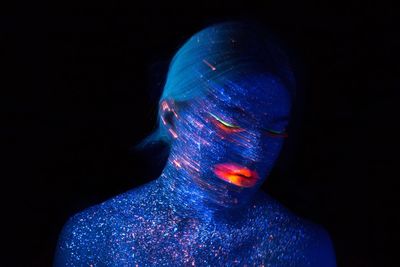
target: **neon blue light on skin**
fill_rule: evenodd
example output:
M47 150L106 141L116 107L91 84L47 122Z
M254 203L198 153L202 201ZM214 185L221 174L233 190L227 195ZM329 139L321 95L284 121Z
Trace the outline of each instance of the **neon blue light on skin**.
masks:
M168 160L160 177L148 183L86 210L72 217L65 226L60 236L55 259L55 266L284 266L295 266L330 267L335 266L335 259L329 235L320 227L300 219L258 188L270 174L285 139L264 135L265 129L287 129L294 92L293 76L284 56L268 35L264 35L253 25L232 22L214 25L195 34L179 49L172 61L160 102L159 128L141 144L147 145L160 140L167 142L171 148ZM234 132L221 131L212 121L218 118L235 118L235 124L224 123L228 127L238 125L244 131ZM258 173L255 183L246 183L250 173ZM225 180L216 175L215 166L219 167L218 172L234 178Z

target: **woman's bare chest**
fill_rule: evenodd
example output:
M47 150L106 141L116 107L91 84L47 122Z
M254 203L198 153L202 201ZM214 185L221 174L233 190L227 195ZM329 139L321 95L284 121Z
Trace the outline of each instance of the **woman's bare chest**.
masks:
M109 242L114 246L110 249L115 251L113 260L115 263L122 262L132 262L138 264L138 266L147 265L183 265L194 266L199 265L203 266L208 264L212 265L229 262L233 263L242 264L247 262L258 263L262 264L267 255L272 240L269 240L263 225L255 223L251 226L247 225L239 228L231 227L224 225L205 225L195 220L187 219L183 220L179 219L175 220L146 220L143 218L137 218L138 223L125 225L111 235L114 239Z

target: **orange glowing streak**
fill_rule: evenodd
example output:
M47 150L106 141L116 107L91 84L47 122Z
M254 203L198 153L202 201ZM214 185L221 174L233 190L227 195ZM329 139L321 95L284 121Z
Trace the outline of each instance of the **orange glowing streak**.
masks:
M175 138L178 138L178 136L174 130L170 129L169 130L169 131L173 137L173 138L177 139Z
M232 133L243 132L244 130L244 129L237 127L231 127L225 126L225 125L221 123L216 120L214 120L214 124L219 128L228 133Z
M212 120L215 125L219 128L228 133L233 133L240 132L244 131L244 129L239 127L239 126L234 125L226 122L214 115L215 114L210 113L211 117L212 115Z
M203 59L203 62L208 66L214 71L216 70L216 67L210 64L207 60Z
M176 160L173 160L173 162L177 167L181 168L181 164Z
M163 111L168 110L169 112L170 109L168 103L165 101L163 101L161 105L162 105L162 109Z
M236 128L232 128L222 125L219 124L218 127L223 130L229 133L242 132L243 130L244 129Z

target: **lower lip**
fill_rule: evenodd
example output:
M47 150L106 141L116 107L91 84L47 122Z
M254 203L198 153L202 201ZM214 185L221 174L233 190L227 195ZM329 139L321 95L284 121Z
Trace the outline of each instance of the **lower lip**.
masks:
M213 170L215 175L219 178L225 181L240 187L253 187L257 183L258 179L258 175L256 171L249 170L249 169L237 164L233 163L224 163L215 165Z

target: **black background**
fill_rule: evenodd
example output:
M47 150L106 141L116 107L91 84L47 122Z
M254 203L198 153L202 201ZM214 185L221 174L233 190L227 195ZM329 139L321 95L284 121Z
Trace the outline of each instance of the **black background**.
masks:
M339 266L393 266L389 253L395 238L389 224L398 224L396 193L399 184L390 170L398 157L393 151L397 118L390 118L396 112L396 97L392 93L399 85L396 75L400 40L394 16L399 13L390 3L373 4L364 1L330 2L306 1L214 1L172 3L168 1L122 2L78 2L64 1L17 3L1 9L1 60L3 64L1 108L6 117L2 124L3 153L2 198L3 244L7 249L3 260L6 266L50 266L59 232L70 215L155 178L163 164L163 158L154 157L160 148L147 152L132 152L131 148L151 131L155 124L158 93L163 83L168 62L187 37L211 23L238 18L255 18L279 36L287 45L293 58L299 86L304 92L305 101L300 125L289 142L291 151L273 173L263 188L294 212L324 226L330 233L335 246Z

